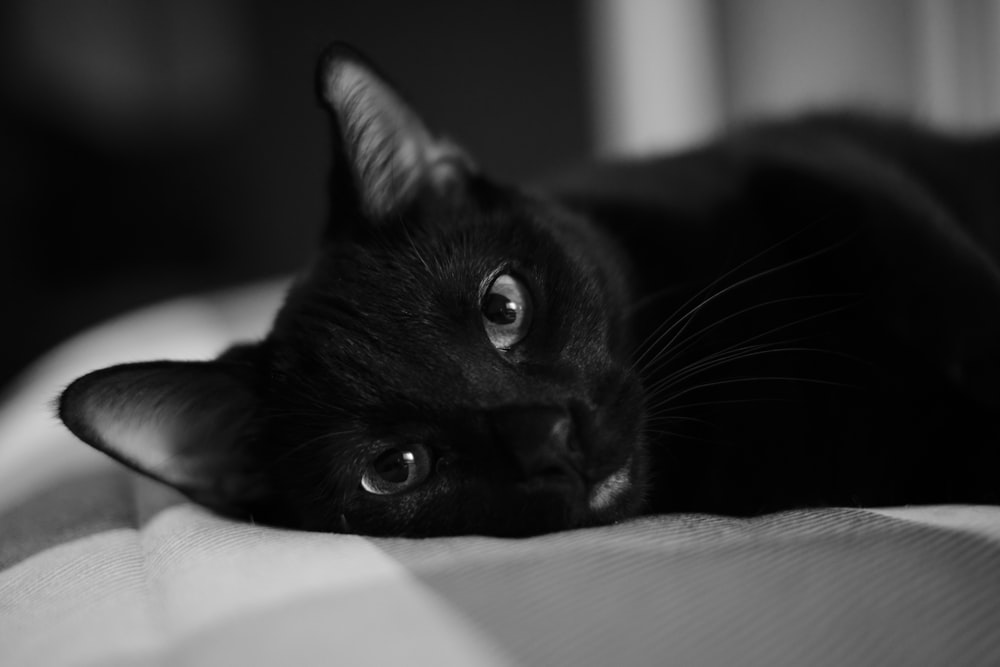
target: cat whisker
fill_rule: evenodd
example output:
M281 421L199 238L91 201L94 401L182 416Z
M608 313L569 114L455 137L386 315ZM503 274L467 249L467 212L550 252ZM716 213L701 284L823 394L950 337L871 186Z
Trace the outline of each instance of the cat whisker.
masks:
M722 405L767 402L775 402L794 403L799 402L793 399L774 397L758 396L756 397L740 399L722 399L707 401L703 401L688 403L677 405L669 405L658 408L652 413L647 416L647 421L652 421L664 418L670 416L679 411L702 407L708 407Z
M774 305L811 300L855 296L851 293L825 293L827 294L804 295L780 298L774 299L749 306L721 318L690 335L673 349L666 346L643 366L638 373L643 374L656 365L661 358L664 364L675 358L688 349L710 331L729 321L748 313ZM837 311L823 311L822 315L831 314Z
M646 295L631 304L625 310L626 317L631 317L637 312L663 298L671 295L680 293L684 291L684 287L678 284L674 284ZM694 299L725 276L721 276L708 286L704 287L693 296L688 299ZM739 266L731 270L733 271L738 270ZM678 311L682 310L684 306L678 309Z
M668 416L663 415L659 416L651 416L646 419L647 423L654 419L657 420L664 418L668 419L671 421L692 421L700 423L706 423L702 419L685 415L678 415L672 414Z
M672 317L669 317L658 327L638 346L637 350L641 350L653 337L658 335L661 329L669 324L683 313L688 312L688 308L696 301L721 282L757 260L804 233L814 227L816 223L813 223L775 243L735 266L719 276L694 294L677 309ZM675 290L674 285L659 291L653 295L642 300L651 302ZM630 308L629 314L634 313L639 307Z
M685 366L646 387L647 392L654 395L659 391L670 387L699 374L726 364L767 353L782 351L793 351L798 348L774 348L769 344L760 344L734 348L728 348L712 354Z
M408 227L404 221L401 227L409 242L411 249L416 257L424 267L429 275L434 275L429 264L420 252L415 241L410 232Z
M284 461L314 444L323 440L335 437L342 436L352 435L357 433L356 429L350 429L346 430L325 432L317 436L296 444L280 453L280 455L272 459L272 464Z
M678 308L678 312L682 311L692 303L725 279L769 253L815 227L817 223L814 223L792 233L771 245L726 271L693 295L683 304ZM631 314L659 298L676 290L674 285L645 296L629 307L628 313Z
M646 390L653 394L676 385L685 380L707 371L736 361L768 354L783 353L807 353L826 354L851 358L851 356L829 348L805 347L773 347L767 344L742 347L722 356L711 355L700 361L691 364L649 386Z
M715 441L706 438L693 435L665 429L647 429L642 432L646 435L654 435L667 436L671 438L678 438L688 440L692 440L700 442L704 442L712 444L716 444Z
M685 415L669 414L664 414L659 416L647 418L645 424L646 427L655 424L686 422L691 422L710 427L715 427L715 424L704 419Z
M735 356L765 348L774 345L780 345L793 341L780 341L773 343L762 343L754 345L743 345L739 343L735 343L719 350L696 359L677 369L668 373L667 378L673 378L703 365ZM647 371L647 376L652 377Z
M768 330L751 336L707 357L700 361L706 361L731 351L735 351L741 346L745 346L753 341L805 322L827 316L850 307L850 304L804 317L779 325ZM839 356L853 361L860 364L869 364L870 362L845 352L826 348L803 348L802 351L812 351ZM804 339L794 338L757 346L748 346L742 349L754 347L761 349L774 345L786 345ZM675 358L676 353L662 363L666 363ZM683 367L681 373L684 369L690 367Z
M324 411L297 411L293 410L283 411L269 411L266 413L268 418L281 418L285 417L298 418L311 418L319 420L325 420L330 418L332 414L344 414L344 411L334 407L324 406Z
M806 322L822 318L851 308L854 304L848 304L836 307L810 315L779 325L768 330L752 336L742 341L743 344L751 342L772 334ZM852 358L859 361L864 361L846 353L838 352L844 356Z
M680 324L681 326L671 339L660 349L670 349L677 339L684 331L697 314L701 310L714 301L740 287L771 274L800 264L837 249L849 242L849 238L829 245L821 249L762 271L737 281L715 292L697 304L675 320L673 324L657 335L656 333L663 325L656 330L651 336L656 336L655 340L648 344L644 342L641 347L647 347L632 364L630 370L638 366L649 353ZM688 305L684 304L679 311Z
M813 384L846 388L856 388L852 385L824 379L788 376L750 376L746 377L738 377L703 383L682 389L648 408L654 410L659 407L667 405L681 396L702 389L741 383L756 382L788 382Z

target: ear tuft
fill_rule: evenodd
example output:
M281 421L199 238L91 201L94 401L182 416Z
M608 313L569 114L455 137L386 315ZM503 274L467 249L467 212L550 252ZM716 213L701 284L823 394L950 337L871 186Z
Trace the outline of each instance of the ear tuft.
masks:
M217 509L233 509L263 495L265 484L248 451L250 428L258 405L248 365L223 361L201 362L177 362L163 361L120 365L96 371L77 379L64 391L59 400L59 416L71 431L87 443L137 471L171 486L197 501Z
M420 118L386 80L358 52L338 42L329 48L321 61L319 83L321 96L335 117L345 155L362 212L375 219L383 219L412 202L424 186L443 190L472 168L471 162L462 151L448 141L434 137Z

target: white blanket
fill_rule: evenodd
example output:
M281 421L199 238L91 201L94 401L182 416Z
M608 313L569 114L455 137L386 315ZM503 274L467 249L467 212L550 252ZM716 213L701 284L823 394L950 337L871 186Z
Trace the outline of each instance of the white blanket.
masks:
M0 408L0 665L63 665L569 665L714 664L771 665L1000 664L1000 508L955 507L801 511L744 520L705 516L647 517L613 526L517 540L471 537L420 540L382 539L285 531L226 521L151 482L138 478L74 439L52 416L50 401L76 375L111 363L153 358L208 358L237 338L260 336L280 300L281 282L220 294L174 301L117 320L72 340L39 362Z

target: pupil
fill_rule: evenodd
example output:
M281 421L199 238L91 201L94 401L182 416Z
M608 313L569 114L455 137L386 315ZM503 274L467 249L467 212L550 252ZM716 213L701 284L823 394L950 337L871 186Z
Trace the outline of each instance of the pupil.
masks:
M384 454L377 458L374 464L375 471L384 480L388 482L400 484L406 482L409 476L410 468L413 458L412 453L401 450L393 450Z
M514 323L516 321L518 312L517 305L506 297L500 294L494 293L487 295L483 308L484 314L488 320L496 324L507 325Z

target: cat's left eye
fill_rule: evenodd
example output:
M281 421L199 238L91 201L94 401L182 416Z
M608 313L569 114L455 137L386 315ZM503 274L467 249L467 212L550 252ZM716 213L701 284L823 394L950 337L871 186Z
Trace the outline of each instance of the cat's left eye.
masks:
M411 490L426 480L431 471L431 456L426 447L416 443L386 447L370 460L361 478L361 485L364 490L375 495L392 495Z
M527 335L532 319L532 305L529 292L524 284L518 279L508 274L502 274L493 281L482 300L481 309L484 328L490 341L496 349L506 351L518 343Z

